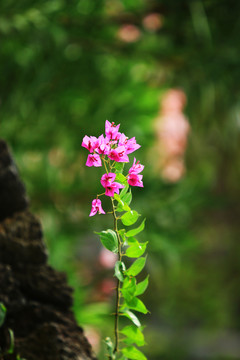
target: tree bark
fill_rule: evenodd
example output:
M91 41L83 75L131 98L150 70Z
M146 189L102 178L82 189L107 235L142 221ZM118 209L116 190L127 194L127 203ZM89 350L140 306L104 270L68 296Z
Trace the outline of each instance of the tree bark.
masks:
M9 346L9 328L14 332L14 353L10 355L5 355L3 359L16 359L18 354L27 360L83 360L96 359L90 345L84 336L83 329L78 326L71 309L73 300L72 295L72 288L67 285L65 274L57 271L47 264L48 256L43 239L43 234L40 222L29 210L29 202L27 198L25 188L19 177L18 172L5 140L0 140L0 278L0 300L5 306L7 310L7 315L3 325L0 329L0 348L6 351Z

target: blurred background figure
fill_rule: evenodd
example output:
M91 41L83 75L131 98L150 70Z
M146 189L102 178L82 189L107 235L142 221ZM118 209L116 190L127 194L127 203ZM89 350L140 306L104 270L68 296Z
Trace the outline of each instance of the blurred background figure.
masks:
M176 89L169 89L161 98L159 116L155 119L155 123L154 125L156 134L157 142L156 148L157 150L158 161L156 165L159 169L163 178L170 182L176 182L182 178L185 172L184 155L186 150L188 133L189 133L190 127L187 119L183 112L186 102L186 95L182 90Z

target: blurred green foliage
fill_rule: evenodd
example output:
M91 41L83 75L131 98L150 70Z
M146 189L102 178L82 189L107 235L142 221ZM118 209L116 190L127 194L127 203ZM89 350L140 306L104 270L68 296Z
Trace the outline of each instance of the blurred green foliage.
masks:
M89 220L90 202L101 189L98 180L102 171L85 167L86 151L80 146L84 135L98 135L103 132L105 119L121 124L121 130L130 137L135 136L142 147L136 156L145 164L144 190L134 189L135 207L147 219L144 240L149 241L148 270L151 282L144 300L151 312L146 330L147 345L144 351L150 360L169 359L239 359L240 349L234 342L240 331L239 311L240 305L239 185L240 77L240 20L240 3L232 0L178 0L141 1L125 0L77 0L23 1L1 0L0 9L1 62L0 83L1 136L10 143L31 200L32 208L41 218L50 254L50 263L57 268L67 272L70 282L75 288L75 313L80 325L95 327L104 338L111 328L111 298L101 293L102 280L112 276L112 271L103 269L99 263L100 245L92 230L100 231L112 226L109 217L100 216ZM191 127L186 158L187 171L184 179L175 184L165 183L154 170L152 155L155 139L153 123L159 108L159 96L171 87L180 87L185 91L188 101L186 111ZM141 34L136 41L126 42L119 39L119 29L126 24L133 24ZM144 17L152 13L161 14L163 25L154 31L149 31L143 24Z

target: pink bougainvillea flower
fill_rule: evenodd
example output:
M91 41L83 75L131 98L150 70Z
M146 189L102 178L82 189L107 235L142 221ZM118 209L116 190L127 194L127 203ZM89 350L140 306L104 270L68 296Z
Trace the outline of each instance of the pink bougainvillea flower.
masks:
M93 216L97 214L97 213L100 214L105 214L105 212L102 208L101 201L100 199L94 199L92 202L92 208L90 213L89 216Z
M105 187L105 194L106 196L110 196L113 197L115 192L116 193L119 194L119 189L125 188L123 187L125 186L121 184L116 182L112 182L114 183L111 183Z
M129 185L134 186L143 187L143 183L142 180L143 176L141 175L136 174L132 173L130 173L127 180Z
M113 183L116 177L116 174L114 173L109 173L107 174L108 173L104 174L101 178L101 183L104 188L105 186L105 188Z
M141 147L140 145L136 143L136 140L134 136L133 138L132 138L128 140L127 141L125 146L126 152L126 154L129 154L133 152Z
M97 154L89 154L86 162L86 166L90 167L93 166L98 167L102 166L101 159L99 155Z
M126 153L126 150L124 146L120 146L114 149L111 149L108 155L109 158L114 161L119 162L129 162L129 159Z
M84 137L82 142L82 146L88 149L91 154L97 147L98 147L99 143L97 138L93 136L88 137L87 135L85 136Z
M121 146L121 145L125 146L127 144L128 138L124 133L120 133L118 145Z
M103 133L100 137L99 135L98 142L98 148L95 150L100 154L107 155L109 153L110 149L109 140L104 138Z
M145 166L141 165L139 161L136 162L136 158L135 157L133 163L132 167L129 170L129 174L138 174L143 171L144 167Z
M107 120L106 119L105 126L105 131L106 137L110 140L118 140L120 133L118 132L120 125L121 124L115 125L115 123L113 122L111 123Z

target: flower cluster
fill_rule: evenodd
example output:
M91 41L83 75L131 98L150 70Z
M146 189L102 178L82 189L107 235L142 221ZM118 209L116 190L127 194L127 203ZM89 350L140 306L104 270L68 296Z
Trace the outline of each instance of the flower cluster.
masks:
M127 136L119 131L120 124L116 125L106 120L105 125L105 137L103 134L98 137L85 135L82 142L82 146L86 148L90 153L87 158L86 166L91 167L91 166L100 167L104 164L106 172L101 178L101 183L105 190L105 195L107 196L114 197L114 193L119 194L120 189L124 188L123 184L117 181L116 181L115 163L128 163L129 159L128 155L141 147L136 141L135 137L129 139ZM145 168L134 158L133 164L129 170L126 179L127 183L132 186L144 187L143 186L141 171ZM92 216L98 213L101 214L106 214L102 208L101 201L97 198L92 201L92 208L89 216Z

